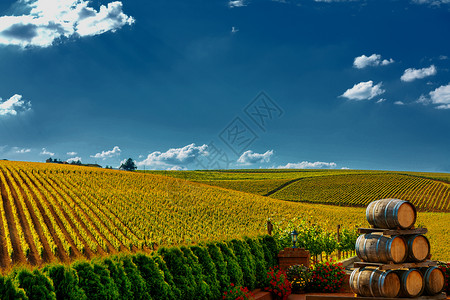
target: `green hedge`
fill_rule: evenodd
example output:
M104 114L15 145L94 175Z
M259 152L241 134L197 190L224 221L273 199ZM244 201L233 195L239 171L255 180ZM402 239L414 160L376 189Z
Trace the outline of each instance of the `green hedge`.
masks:
M104 258L97 258L91 261L78 261L71 265L55 264L48 265L41 270L30 270L23 268L16 269L6 276L0 276L0 299L106 299L167 299L171 300L180 299L219 299L230 283L249 287L251 289L264 286L264 277L268 268L276 264L277 252L275 240L270 236L265 236L254 239L246 238L242 240L235 239L229 242L219 242L202 245L161 248L151 255L141 253L116 255Z

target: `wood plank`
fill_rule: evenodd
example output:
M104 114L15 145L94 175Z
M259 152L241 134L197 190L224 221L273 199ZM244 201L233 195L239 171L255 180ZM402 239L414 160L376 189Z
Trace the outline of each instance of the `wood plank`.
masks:
M421 234L425 234L429 231L428 230L427 228L420 228L404 230L396 229L392 229L372 228L358 228L358 232L361 234L371 233L378 232L382 233L384 235L402 235Z
M355 262L354 265L356 267L364 267L368 266L373 267L377 267L381 270L399 269L406 268L417 268L422 267L437 266L437 262L428 260L423 262L417 263L412 263L392 264L394 263L386 264L379 263L363 262Z
M433 296L424 296L412 298L394 298L374 297L370 297L350 296L343 296L321 295L306 295L304 300L354 300L358 299L365 300L365 299L370 300L412 300L410 299L419 300L437 300L446 299L446 294L444 293L440 293L440 294Z

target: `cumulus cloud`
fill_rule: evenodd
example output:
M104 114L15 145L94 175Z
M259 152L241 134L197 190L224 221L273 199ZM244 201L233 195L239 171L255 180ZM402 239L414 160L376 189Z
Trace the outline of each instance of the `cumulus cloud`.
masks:
M80 158L82 157L74 157L67 159L67 161L68 163L80 161L80 163L82 159Z
M426 105L430 104L435 106L436 109L450 109L450 82L449 84L441 86L430 92L428 96L426 96L422 95L417 101L419 103Z
M366 82L361 82L357 84L356 84L351 88L346 90L341 96L346 98L350 100L369 100L375 97L384 93L386 91L381 88L382 84L381 82L375 85L373 85L373 81L368 81Z
M354 67L360 69L370 66L382 66L394 63L394 61L391 57L388 61L388 59L383 59L382 61L381 55L377 54L373 54L369 56L363 55L360 56L355 58L353 64Z
M31 109L31 103L26 101L22 100L22 95L16 94L7 100L2 102L2 98L0 98L0 116L4 116L8 115L15 116L20 113Z
M86 0L23 0L18 2L22 10L28 10L30 13L16 16L0 16L0 44L9 45L15 45L23 48L31 46L44 47L51 46L55 40L62 38L90 36L98 35L109 31L114 32L124 26L133 24L135 20L122 12L122 2L118 1L111 2L106 5L101 5L98 11L93 8L88 6L90 1Z
M112 150L104 151L103 151L100 153L96 153L95 155L91 155L90 157L95 158L100 158L104 160L108 158L111 158L115 156L119 156L121 152L121 149L117 146L115 146Z
M31 149L27 148L23 148L13 147L13 151L17 154L21 154L30 153L31 151Z
M433 65L429 66L431 67L419 69L409 68L405 70L403 75L401 76L401 80L406 82L410 82L415 80L417 79L421 79L430 76L435 75L437 72L436 67Z
M375 102L378 103L382 103L386 101L386 99L384 98L382 98L377 101Z
M405 103L401 101L395 101L394 104L397 105L405 105Z
M205 143L201 146L197 146L193 143L180 148L172 148L164 152L156 151L149 154L147 158L137 163L138 166L145 166L154 169L164 169L183 168L187 165L193 162L197 157L204 156L208 156L209 154L207 150L208 147Z
M242 7L246 6L246 3L245 5L244 0L231 0L228 2L228 6L231 8L238 7Z
M44 155L53 156L56 154L54 153L49 151L45 148L42 148L42 152L41 150L40 155Z
M252 150L247 150L241 155L237 161L239 163L243 165L249 165L259 163L265 163L269 162L273 154L273 150L269 150L262 154L253 152Z
M77 152L67 152L66 154L70 156L74 156L77 155Z
M289 163L283 166L279 166L276 168L281 169L315 169L330 168L334 168L338 165L337 164L333 162L322 162L318 161L314 162L302 161L303 162L295 163Z

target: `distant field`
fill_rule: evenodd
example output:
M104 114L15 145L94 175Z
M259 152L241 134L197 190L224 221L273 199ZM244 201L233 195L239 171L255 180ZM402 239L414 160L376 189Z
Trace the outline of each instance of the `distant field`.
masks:
M0 161L0 188L2 202L0 206L0 268L4 273L16 264L42 265L54 261L69 262L82 257L89 258L100 255L141 249L149 251L162 245L190 244L213 240L222 240L257 235L266 232L265 225L269 217L275 220L289 220L295 217L302 217L314 223L319 223L333 231L338 223L344 227L367 226L363 208L343 207L286 201L180 179L157 175L65 165ZM418 220L429 227L434 259L450 260L450 234L448 230L450 213L421 213ZM271 174L259 173L254 176L266 177L273 181L270 189L287 180L278 174L278 178L270 179ZM264 187L250 185L244 189L258 193L265 193ZM242 182L248 175L243 173L238 176ZM308 174L317 174L322 172L311 172ZM202 181L207 180L203 173Z
M432 173L354 170L253 170L247 171L243 170L229 171L178 171L174 172L162 171L151 171L155 173L200 182L215 186L266 196L283 200L302 202L331 204L342 206L365 206L372 201L384 198L397 198L412 201L420 211L435 211L450 212L450 173Z

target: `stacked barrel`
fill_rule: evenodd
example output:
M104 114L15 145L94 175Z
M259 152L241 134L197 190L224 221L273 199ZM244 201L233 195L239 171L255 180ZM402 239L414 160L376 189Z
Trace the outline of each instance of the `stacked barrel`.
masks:
M417 213L413 203L397 199L382 199L370 203L366 210L366 218L373 228L369 229L359 228L360 233L366 233L359 236L356 242L355 249L358 256L362 261L361 267L354 270L350 277L350 286L353 292L363 297L384 297L388 298L405 297L413 298L423 295L433 296L441 293L444 288L444 275L434 262L427 260L430 256L430 244L427 238L422 234L427 230L423 228L414 229Z

